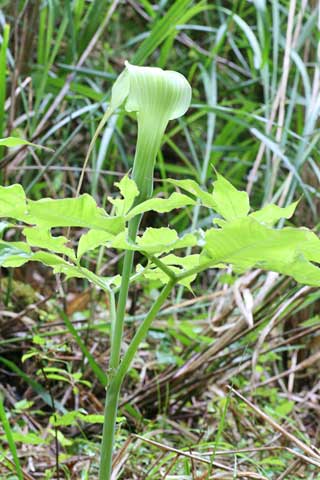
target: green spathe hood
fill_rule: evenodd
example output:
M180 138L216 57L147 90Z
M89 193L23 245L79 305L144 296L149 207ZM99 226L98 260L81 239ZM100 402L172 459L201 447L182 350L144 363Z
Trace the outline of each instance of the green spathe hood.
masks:
M134 162L132 173L132 177L136 183L140 193L137 199L137 204L151 196L153 187L153 176L156 154L160 147L162 138L168 122L181 116L186 112L190 105L191 99L191 86L183 75L174 71L166 71L156 67L142 67L132 65L126 61L124 71L120 74L113 87L110 107L113 111L122 104L127 112L137 112L138 130L138 136Z
M129 62L125 62L126 69L120 74L112 89L111 106L114 110L124 102L124 106L127 112L143 112L147 114L157 113L158 117L163 117L168 121L178 118L184 114L190 106L191 98L191 86L183 75L177 72L154 67L143 67L131 65Z

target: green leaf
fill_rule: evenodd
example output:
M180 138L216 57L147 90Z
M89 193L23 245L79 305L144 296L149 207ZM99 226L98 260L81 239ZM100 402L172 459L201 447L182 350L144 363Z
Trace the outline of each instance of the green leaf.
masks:
M32 342L37 345L44 345L46 344L46 340L42 337L38 335L34 335L32 339Z
M86 252L94 249L101 246L114 239L114 235L108 232L93 229L81 236L78 245L77 256L79 260Z
M260 465L264 465L277 466L284 467L286 466L286 462L280 458L278 457L268 457L264 459L261 459L259 462Z
M17 184L7 187L0 186L0 217L8 217L16 219L19 219L24 216L27 210L26 198L25 193L21 185Z
M0 139L0 146L11 147L16 147L24 145L32 145L31 143L24 139L19 138L15 137L6 137L8 138L4 138Z
M219 174L217 174L217 181L214 182L214 189L212 195L213 200L215 205L215 210L224 218L229 221L231 221L242 217L246 217L249 211L250 207L248 194L243 191L238 191L232 184Z
M72 411L62 415L57 415L50 417L50 423L54 426L67 426L74 425L77 421L81 421L94 424L99 423L99 424L103 423L104 419L104 415L98 414L91 414L87 415L79 411Z
M0 139L0 146L5 146L10 148L15 147L23 146L26 145L31 146L48 151L52 151L53 150L46 147L32 143L24 139L15 137L6 137L8 138L4 138Z
M62 266L67 266L69 265L67 261L66 261L61 257L52 253L43 251L38 251L34 253L33 254L30 260L35 261L37 261L43 263L43 264L53 268L55 272L55 268Z
M180 193L174 192L167 199L159 198L155 198L147 200L141 203L131 210L127 216L127 220L131 218L138 214L149 211L155 211L159 213L163 213L172 211L172 210L190 205L195 205L195 201L189 197L185 195Z
M48 379L70 383L70 379L67 378L61 375L52 373L53 374L47 374L46 377Z
M147 228L144 234L136 239L136 243L130 243L127 239L126 233L124 232L118 235L111 244L112 247L127 250L132 250L145 252L150 254L163 253L179 248L183 248L196 245L197 241L196 237L192 234L188 234L181 238L179 238L177 232L172 229L164 227L159 228Z
M298 201L283 208L273 204L267 205L261 209L249 215L254 218L259 222L269 226L273 226L277 221L283 218L291 218L297 206Z
M137 242L139 249L145 251L149 253L160 253L167 252L173 249L184 248L194 246L197 244L197 238L192 234L188 234L179 239L178 235L176 231L166 227L159 228L147 228L145 232L142 237L137 237Z
M135 199L139 194L138 189L134 181L130 179L128 175L125 175L120 182L115 183L115 186L118 187L123 198L124 199L118 199L120 198L112 199L110 196L108 199L115 207L116 215L125 215L129 211L133 204Z
M179 357L176 355L175 355L169 351L165 351L157 350L156 353L157 364L160 365L178 365L179 363Z
M269 228L259 223L253 217L246 217L226 224L220 229L213 228L207 231L205 237L206 242L204 254L217 263L232 264L237 272L242 272L252 268L260 268L292 276L298 282L316 286L320 286L320 269L310 262L320 262L320 241L314 233L306 229L285 228L281 230Z
M81 412L77 411L73 411L63 414L65 415L61 415L55 414L56 415L50 417L50 423L54 426L56 427L61 426L68 426L73 425L80 419L82 415Z
M291 413L294 408L295 405L293 401L284 399L280 401L279 406L278 404L274 410L278 415L285 417L289 414Z
M262 54L260 46L258 41L251 27L244 21L242 17L236 14L232 11L225 8L222 8L223 11L231 16L234 21L244 33L252 49L254 57L254 67L257 69L261 68L262 60Z
M87 193L76 198L58 199L58 200L46 198L38 201L28 201L28 214L24 220L28 223L33 223L47 229L54 227L76 227L93 228L106 231L115 234L120 232L124 227L124 219L121 217L111 217L107 215L105 211L97 206L95 200Z
M81 420L87 423L94 424L103 424L104 422L104 415L100 414L90 414L86 415L82 415L81 417Z
M23 229L23 233L26 237L27 242L30 246L44 248L52 251L58 253L65 255L75 261L75 255L73 249L66 247L65 245L68 241L67 237L61 236L57 237L53 237L49 231L42 228L34 227L27 227Z
M73 440L70 440L65 437L61 431L62 430L58 430L55 432L49 431L50 434L51 432L52 437L56 436L58 440L62 447L69 447L73 445Z
M289 157L288 157L283 153L281 145L275 142L271 139L255 128L250 128L250 132L252 133L260 140L278 157L283 161L286 167L294 176L296 180L299 184L303 192L311 207L311 208L315 208L311 198L310 193L300 175L297 167L291 162ZM314 214L317 211L314 209Z
M199 199L204 206L211 208L216 209L216 204L211 194L202 190L198 184L194 180L188 179L182 180L168 179L167 181L172 184L186 191L190 194L194 195L198 199Z
M8 242L0 241L0 266L7 267L18 267L29 261L36 261L53 268L54 273L60 273L73 272L68 276L73 277L87 278L87 275L81 273L82 267L78 267L70 264L61 257L53 253L40 250L34 253L30 249L29 245L23 242ZM90 275L94 276L94 273L88 271ZM103 278L100 283L104 284Z
M66 262L61 259L60 263L56 261L55 265L52 265L54 273L58 273L66 275L66 279L73 278L86 278L90 282L94 284L103 290L109 292L112 285L119 287L121 279L120 274L112 277L103 277L95 274L89 270L81 266L72 265Z
M320 315L316 315L314 316L313 316L307 320L303 322L301 322L301 326L306 327L308 327L316 325L320 325Z
M28 352L21 357L21 360L23 364L25 361L38 355L38 352L36 351L32 351Z
M14 408L15 412L19 413L23 413L25 411L29 410L34 404L34 402L32 401L28 401L27 399L23 399L19 401L18 401L14 404Z
M7 267L17 267L22 265L31 259L32 253L29 246L22 242L8 242L0 241L0 266Z

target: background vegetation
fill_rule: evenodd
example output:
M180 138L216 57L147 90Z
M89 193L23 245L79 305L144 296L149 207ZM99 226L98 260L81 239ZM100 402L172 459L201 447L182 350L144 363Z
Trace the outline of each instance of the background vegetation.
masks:
M169 125L156 166L155 194L165 195L173 190L166 177L197 179L205 188L212 184L215 168L238 188L249 191L254 208L272 200L282 206L300 198L295 224L318 228L319 208L319 137L318 119L320 108L320 9L317 0L158 1L140 0L17 0L0 2L0 137L16 135L47 147L53 151L35 151L29 148L0 149L1 184L22 183L30 198L75 196L87 147L107 106L111 88L126 59L134 64L153 65L182 72L194 88L192 106L184 118ZM193 293L178 287L153 325L146 343L142 346L124 387L115 465L120 478L125 479L318 479L320 462L315 458L320 439L319 420L319 291L274 274L255 270L243 276L212 270L193 285ZM32 262L14 272L2 268L0 283L0 403L1 433L0 478L18 479L15 463L20 463L23 479L96 479L104 395L104 390L90 358L107 371L110 325L106 297L80 280L65 281ZM120 112L112 117L96 145L91 164L87 167L82 190L92 194L101 206L115 191L112 184L132 167L136 132L133 122ZM126 322L128 344L147 307L158 294L158 284L142 284L131 293ZM190 225L203 227L213 221L199 209L187 208L174 214L144 216L144 225L173 225L183 233ZM88 268L110 276L119 272L123 256L103 249L87 258Z

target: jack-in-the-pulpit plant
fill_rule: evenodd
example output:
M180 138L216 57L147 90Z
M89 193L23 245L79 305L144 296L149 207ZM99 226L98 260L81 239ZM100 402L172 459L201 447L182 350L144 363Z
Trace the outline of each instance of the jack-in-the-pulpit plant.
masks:
M75 198L55 199L46 198L36 201L27 199L22 186L17 184L0 188L0 218L7 220L1 222L0 265L7 268L20 266L29 261L37 261L53 268L54 273L64 274L66 278L84 278L104 291L110 298L110 311L111 323L109 368L106 374L88 351L67 318L66 324L97 378L107 389L99 474L100 480L109 480L111 476L116 421L120 388L140 344L145 338L153 320L176 285L180 284L188 288L200 273L210 268L221 269L231 265L235 273L241 273L253 268L259 268L291 276L298 282L315 286L320 286L320 240L313 232L305 228L275 228L279 220L291 218L296 207L295 203L282 208L271 204L251 213L248 193L236 189L218 173L212 188L205 192L193 179L167 179L174 190L167 198L152 198L153 174L156 156L168 122L184 114L190 105L191 89L186 79L178 73L154 68L133 66L128 63L113 87L110 106L98 128L94 140L111 113L123 104L126 111L137 113L138 135L132 175L126 175L115 186L120 189L121 198L109 198L111 214L99 207L90 195L84 194ZM191 231L183 236L170 227L148 228L141 234L137 234L142 214L149 211L164 213L179 208L192 208L199 204L204 211L208 209L215 221L205 230ZM121 351L125 310L129 284L140 280L157 282L162 289L138 328L125 352ZM108 278L97 275L83 265L82 258L101 246L125 251L122 275ZM61 227L80 227L85 230L78 242L76 250L70 247L68 237L52 235L52 229ZM133 254L137 250L146 260L144 267L139 266L132 277ZM19 224L20 241L5 241L6 231ZM25 140L10 138L0 140L0 145L8 146L25 145ZM186 247L193 253L184 257Z
M132 179L135 183L138 190L134 205L142 202L151 197L153 189L153 181L154 165L164 132L169 121L183 115L189 107L191 99L191 88L185 77L179 73L158 68L133 66L126 62L126 67L115 83L112 89L111 108L115 109L123 103L127 112L136 112L138 124L138 135L132 173ZM128 250L125 255L119 296L115 321L112 330L110 368L110 384L107 391L101 453L100 480L108 479L111 471L115 426L119 393L122 381L117 378L116 373L119 364L125 312L129 283L133 260L133 251ZM128 229L128 239L134 243L142 214L138 214L129 220Z

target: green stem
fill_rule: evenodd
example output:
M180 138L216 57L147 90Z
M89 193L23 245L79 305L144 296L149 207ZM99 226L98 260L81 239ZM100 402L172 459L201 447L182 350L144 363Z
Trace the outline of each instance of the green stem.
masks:
M166 124L159 128L151 128L149 118L142 113L138 113L138 135L132 177L138 187L139 195L135 202L134 206L144 201L152 195L154 165L156 156ZM112 329L110 370L115 371L119 364L123 331L124 318L131 272L132 268L134 253L133 251L126 251L124 260L117 312L115 324ZM128 237L130 241L135 242L136 237L141 218L141 214L129 220L128 233Z
M151 260L152 262L153 263L167 275L169 279L176 280L176 274L165 264L159 259L157 257L150 255L149 257L148 254L143 252L145 256Z
M134 348L130 344L129 350L133 353L131 358L126 354L119 367L125 312L134 254L134 251L126 251L124 260L121 283L115 320L112 325L111 336L110 375L110 383L107 390L102 441L99 480L110 480L112 468L112 459L119 394L123 379L140 342L139 338L146 334L149 327L137 337L140 327L133 340ZM138 136L132 174L132 178L135 182L139 191L139 195L136 199L134 206L144 201L152 195L154 166L156 157L167 122L163 121L156 127L152 124L148 115L138 111L137 115L138 125ZM128 231L128 237L130 241L135 242L141 218L141 214L129 220ZM151 318L150 324L163 302L161 293L142 325ZM168 284L172 286L164 298L168 295L174 283L171 279Z
M118 403L121 386L126 374L139 347L139 346L146 336L149 329L155 317L159 311L175 285L179 279L183 279L190 275L201 271L212 264L212 260L202 265L195 267L169 280L167 285L163 289L160 295L139 327L134 336L120 364L113 375L107 391L104 417L103 436L101 451L100 469L99 476L99 480L110 480L112 469L112 459ZM126 251L126 255L131 252ZM119 315L119 307L117 313ZM130 276L131 268L128 277ZM122 308L125 309L125 304Z
M130 278L133 261L134 251L127 250L125 254L122 272L121 284L118 301L115 323L112 327L111 346L111 352L109 368L110 368L111 372L115 372L119 364L121 350L121 346L125 313L128 294ZM141 219L141 215L139 215L130 220L128 230L128 239L133 242L135 241L139 225Z
M101 450L101 454L99 480L108 480L111 478L112 464L112 456L114 444L115 429L117 412L119 396L122 383L125 376L130 367L131 363L140 344L147 334L152 322L175 285L175 281L170 280L164 288L142 323L139 327L115 374L112 379L107 390L105 411L104 416L103 437Z
M137 113L138 127L138 133L137 144L132 173L132 177L138 187L139 193L136 203L136 205L146 200L152 196L153 188L153 180L155 160L158 152L167 122L163 122L155 127L150 121L150 117L142 112Z
M139 347L140 343L144 340L153 321L159 311L167 298L171 292L177 281L171 279L163 289L160 294L136 332L121 362L114 378L121 384L124 378Z
M99 474L99 480L110 480L112 471L112 460L118 403L121 383L115 381L114 376L120 360L121 347L126 306L128 294L131 270L132 270L134 252L127 250L125 254L122 272L121 284L118 301L116 315L112 322L111 335L111 350L109 367L111 380L107 390L105 404L103 432L102 437L101 452ZM131 241L135 241L141 217L141 215L130 220L128 228L128 237Z
M201 273L203 271L209 269L207 268L212 268L220 262L223 262L223 260L217 260L217 258L214 262L211 258L210 260L204 263L176 275L177 282L178 281L180 281L186 278L195 274Z
M107 389L104 417L103 433L102 438L101 452L99 474L99 480L110 480L112 471L112 458L113 454L115 430L119 396L121 385L113 379Z
M107 391L104 418L100 465L99 480L109 480L111 475L112 467L112 459L116 422L119 394L123 378L127 372L121 368L123 374L120 378L117 370L119 366L123 333L124 320L134 253L133 251L126 251L123 266L121 284L118 301L115 321L113 322L111 334L110 375L110 383ZM132 176L139 190L139 195L136 200L135 204L138 204L151 196L153 187L153 173L156 154L159 148L162 135L165 125L159 130L152 128L148 118L142 114L138 114L138 136ZM130 241L135 242L136 237L142 215L138 215L129 221L128 230L128 237ZM160 308L162 304L154 303ZM136 351L139 345L135 343Z

